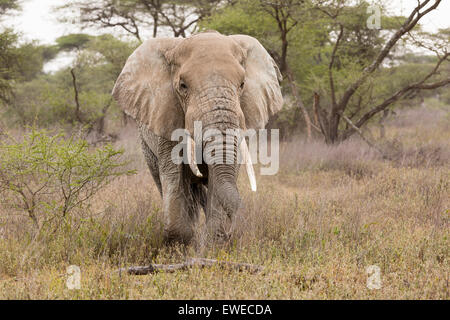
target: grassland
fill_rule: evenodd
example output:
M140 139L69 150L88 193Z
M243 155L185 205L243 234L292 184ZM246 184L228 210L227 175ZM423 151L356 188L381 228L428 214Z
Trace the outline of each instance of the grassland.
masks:
M89 213L74 216L60 230L35 237L31 220L13 208L0 207L0 299L275 299L449 299L449 246L450 118L448 108L424 108L401 111L387 123L383 150L391 153L393 161L383 160L381 156L356 138L337 146L327 146L320 142L308 143L293 141L284 143L281 149L281 170L277 176L258 176L258 193L252 193L243 174L239 180L243 206L239 211L232 241L227 246L210 248L204 257L263 265L265 271L255 275L211 268L141 276L132 276L117 272L119 267L157 263L174 263L196 254L193 248L166 247L161 242L161 200L143 160L134 130L123 132L118 145L123 145L139 174L116 180L94 198ZM66 289L66 268L70 265L79 265L82 272L81 290ZM376 264L381 270L382 287L378 290L369 290L366 285L367 277L366 268ZM377 137L377 130L373 127L372 134Z

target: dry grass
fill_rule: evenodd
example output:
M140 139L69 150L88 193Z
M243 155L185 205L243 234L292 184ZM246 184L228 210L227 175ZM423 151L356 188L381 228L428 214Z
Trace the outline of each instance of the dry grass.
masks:
M8 209L0 210L0 298L41 299L276 299L449 299L449 151L450 131L448 111L442 111L417 109L388 122L387 133L390 145L401 156L390 162L382 160L378 154L356 139L331 147L318 143L305 144L292 142L282 147L281 171L277 176L258 176L258 193L251 193L244 175L239 178L240 190L244 200L236 221L236 229L230 244L224 247L210 248L205 257L264 265L264 273L253 275L215 269L197 269L169 274L162 273L148 276L130 276L116 272L119 267L150 263L165 263L183 261L185 255L196 255L193 248L167 248L161 242L161 201L140 153L140 145L135 142L134 131L123 133L120 143L139 170L136 176L120 178L100 193L93 202L91 213L81 221L76 218L58 233L42 235L33 241L32 225L24 216L12 216ZM67 265L80 265L82 272L82 286L80 290L68 290L65 285ZM381 268L382 289L368 290L366 268L375 264ZM438 156L430 150L440 150Z

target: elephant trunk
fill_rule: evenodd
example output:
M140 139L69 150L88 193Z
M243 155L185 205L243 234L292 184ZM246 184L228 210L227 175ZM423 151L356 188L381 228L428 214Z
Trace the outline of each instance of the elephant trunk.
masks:
M210 235L215 239L227 239L234 216L240 205L240 198L236 182L239 168L237 163L229 164L220 162L222 156L217 156L212 164L208 164L208 198L206 214L207 220L207 227ZM233 146L233 150L228 149L228 153L236 154L237 146ZM223 153L227 152L226 147ZM207 149L211 144L207 144Z
M240 205L240 198L236 182L239 170L238 155L239 149L238 147L239 123L235 113L231 111L233 106L225 106L215 104L211 111L205 114L203 121L203 143L204 159L208 166L208 198L206 214L209 233L213 238L227 238L234 216Z

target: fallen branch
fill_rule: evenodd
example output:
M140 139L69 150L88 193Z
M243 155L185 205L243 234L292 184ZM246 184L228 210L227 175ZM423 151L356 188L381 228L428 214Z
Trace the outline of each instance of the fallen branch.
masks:
M125 268L120 269L120 272L126 272L132 275L144 275L151 274L159 272L167 272L171 273L175 272L179 270L187 270L188 268L197 267L205 268L206 267L211 267L216 265L222 268L236 271L240 272L247 271L253 274L262 271L263 267L262 266L244 263L239 263L224 261L220 261L212 259L198 258L188 258L185 263L173 264L152 264L148 266L140 266Z

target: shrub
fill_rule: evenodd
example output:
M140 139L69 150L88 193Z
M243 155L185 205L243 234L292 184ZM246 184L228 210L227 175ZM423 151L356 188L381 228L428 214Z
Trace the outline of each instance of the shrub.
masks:
M76 209L80 212L87 212L89 205L88 200L101 189L118 176L133 174L134 170L125 170L126 162L121 160L123 150L116 150L109 145L90 151L88 143L84 140L75 138L65 139L62 134L51 136L46 130L33 130L24 136L23 141L19 142L10 136L0 143L0 191L3 195L3 200L8 205L27 213L39 231L45 225L51 222L56 222L56 227Z

